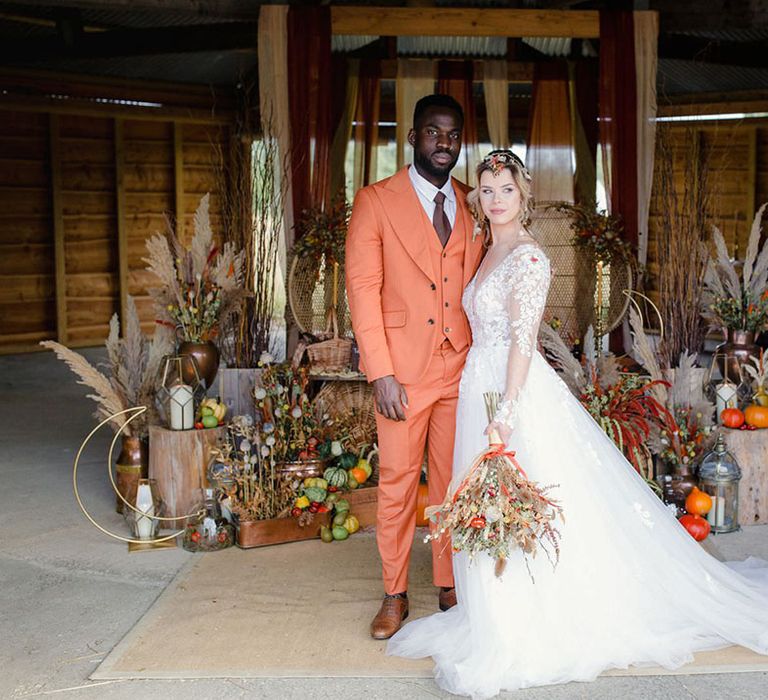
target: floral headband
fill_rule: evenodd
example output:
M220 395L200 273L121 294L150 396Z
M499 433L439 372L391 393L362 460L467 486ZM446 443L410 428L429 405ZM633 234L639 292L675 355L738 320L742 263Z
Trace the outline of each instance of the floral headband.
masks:
M531 176L522 160L510 150L502 149L492 151L482 159L482 163L489 166L495 177L505 168L513 164L518 167L523 177L528 181L532 180Z

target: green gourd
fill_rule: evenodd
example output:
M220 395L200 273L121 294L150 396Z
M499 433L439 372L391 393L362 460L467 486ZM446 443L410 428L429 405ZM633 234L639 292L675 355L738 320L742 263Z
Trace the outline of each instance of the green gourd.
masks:
M348 475L345 469L338 467L328 467L323 474L323 478L327 481L328 485L338 488L343 488L347 485Z
M316 487L304 487L304 494L309 498L311 502L317 502L321 503L325 500L326 494L325 489L320 488Z
M346 540L349 536L349 532L343 526L339 525L335 525L332 529L332 533L333 539L338 540Z

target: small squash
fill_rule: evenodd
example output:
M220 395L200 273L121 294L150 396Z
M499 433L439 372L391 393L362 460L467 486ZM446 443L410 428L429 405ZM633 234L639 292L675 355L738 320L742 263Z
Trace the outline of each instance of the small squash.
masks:
M425 515L425 509L429 506L428 484L423 482L418 484L416 510L416 525L419 527L425 527L429 525L429 521Z
M686 498L685 504L685 508L688 513L703 516L707 514L711 510L712 504L712 500L709 495L694 487Z
M696 541L702 541L709 535L711 528L710 523L705 519L698 515L694 515L686 514L679 518L680 523Z
M347 472L344 468L333 466L327 468L324 472L323 479L327 481L328 485L338 488L343 488L347 486L348 477Z
M768 428L768 407L764 407L756 404L751 404L744 411L746 423L757 428Z
M745 421L745 417L742 411L737 408L726 408L721 412L720 416L722 424L726 427L735 429L741 427Z
M348 470L348 474L356 480L358 484L364 483L367 479L369 475L365 470L361 468L356 466Z

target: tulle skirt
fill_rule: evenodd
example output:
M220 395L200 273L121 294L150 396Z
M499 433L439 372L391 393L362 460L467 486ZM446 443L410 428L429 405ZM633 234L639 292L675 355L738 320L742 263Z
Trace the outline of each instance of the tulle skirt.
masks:
M512 552L502 578L494 575L494 561L483 553L470 561L464 552L453 555L458 603L453 609L408 623L388 643L387 653L412 658L433 657L437 684L447 691L476 698L491 698L502 690L595 679L603 670L653 664L673 669L693 660L693 653L737 644L768 655L768 563L754 559L727 566L711 556L685 531L539 354L534 353L526 384L521 393L518 421L509 445L529 478L543 485L557 484L551 495L561 502L566 521L558 525L562 536L560 561L555 570L545 555L525 561L522 552ZM508 348L472 348L466 363L459 396L453 471L455 482L463 476L475 456L487 445L483 391L504 391Z

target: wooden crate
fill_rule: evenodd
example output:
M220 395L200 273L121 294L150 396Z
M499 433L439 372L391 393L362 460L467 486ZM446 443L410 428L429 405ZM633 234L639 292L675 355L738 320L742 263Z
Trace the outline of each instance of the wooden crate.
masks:
M292 517L240 523L238 527L237 538L238 546L245 549L319 538L321 525L329 525L329 519L326 515L315 518L311 524L304 527L300 526L297 519ZM369 487L355 490L343 495L350 504L350 513L358 518L361 528L375 524L376 519L377 487Z

